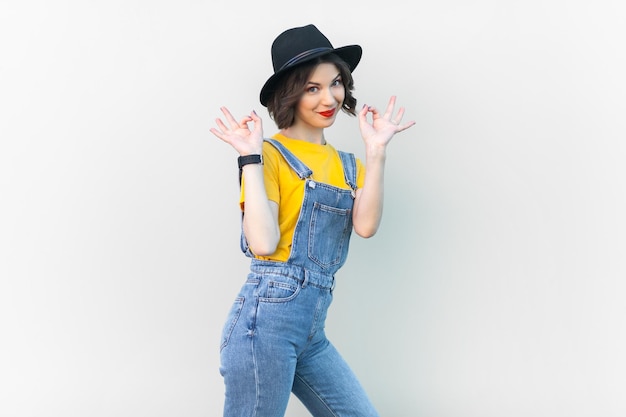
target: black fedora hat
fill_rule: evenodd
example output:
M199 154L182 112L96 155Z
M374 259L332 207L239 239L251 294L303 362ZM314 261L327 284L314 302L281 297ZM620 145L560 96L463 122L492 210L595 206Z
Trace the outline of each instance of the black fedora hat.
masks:
M279 35L274 41L271 48L272 61L274 73L266 82L260 91L260 102L265 107L279 79L289 70L298 65L323 55L331 53L337 55L347 63L351 72L355 69L362 57L362 48L358 45L351 45L338 48L334 48L328 39L314 25L310 24L305 26L288 29Z

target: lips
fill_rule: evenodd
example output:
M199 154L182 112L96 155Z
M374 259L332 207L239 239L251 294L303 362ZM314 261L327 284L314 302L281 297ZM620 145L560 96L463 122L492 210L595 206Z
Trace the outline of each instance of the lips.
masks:
M319 114L326 118L331 117L334 115L336 109L332 109L323 112L319 112Z

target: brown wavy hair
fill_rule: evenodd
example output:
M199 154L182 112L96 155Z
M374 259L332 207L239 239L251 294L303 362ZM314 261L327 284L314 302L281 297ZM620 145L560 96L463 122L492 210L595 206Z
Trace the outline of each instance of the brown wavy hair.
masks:
M348 64L336 55L331 53L317 58L313 60L300 65L290 71L281 78L275 90L269 98L267 104L267 108L270 116L274 121L280 130L292 126L295 121L295 115L296 107L315 68L322 63L331 63L335 65L339 71L345 90L345 96L341 109L346 113L353 116L356 116L356 107L357 99L351 94L354 90L354 81L350 70Z

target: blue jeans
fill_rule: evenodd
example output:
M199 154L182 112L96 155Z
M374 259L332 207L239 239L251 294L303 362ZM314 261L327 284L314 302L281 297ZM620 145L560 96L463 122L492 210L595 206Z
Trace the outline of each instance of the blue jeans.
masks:
M324 327L327 311L332 299L333 277L284 263L254 261L251 272L233 304L223 331L221 350L221 372L225 380L226 392L224 417L280 417L284 415L291 392L295 394L315 417L373 417L378 415L352 371L326 337Z

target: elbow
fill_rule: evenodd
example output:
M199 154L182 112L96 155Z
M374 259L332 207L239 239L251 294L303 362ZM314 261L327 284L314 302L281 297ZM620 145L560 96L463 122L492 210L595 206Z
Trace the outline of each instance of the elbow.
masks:
M248 242L250 250L257 256L269 256L276 252L279 240L278 237L274 236L266 236L263 238Z
M354 231L359 237L366 238L371 238L377 233L382 219L382 206L368 210L359 209L356 206L352 217Z
M265 245L250 245L250 249L255 255L260 256L269 256L273 254L276 250L277 246Z
M377 231L377 227L360 227L354 226L354 230L357 235L362 238L369 238L373 237L376 233Z

